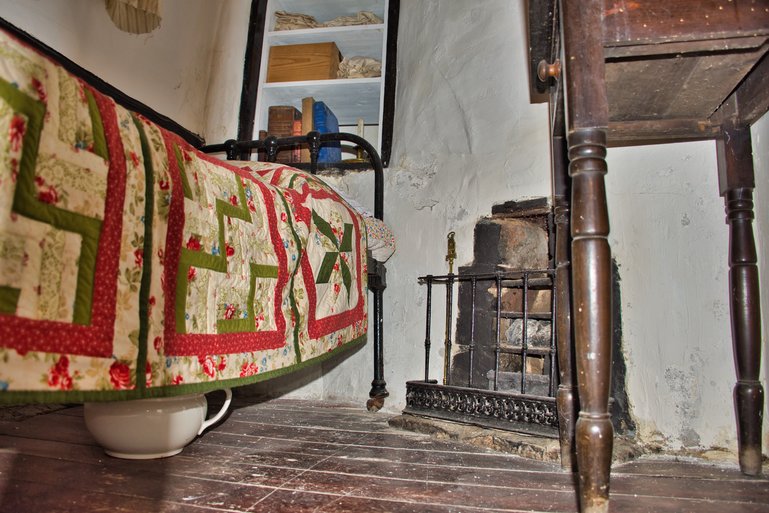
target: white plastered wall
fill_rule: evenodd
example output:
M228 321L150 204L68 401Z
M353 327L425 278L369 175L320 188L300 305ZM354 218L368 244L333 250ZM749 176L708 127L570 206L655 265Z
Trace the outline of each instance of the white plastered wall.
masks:
M756 183L754 195L756 222L756 236L759 265L759 274L762 320L762 366L761 381L765 389L764 419L765 419L769 410L769 394L767 388L767 378L769 374L769 345L767 341L769 330L769 280L765 277L769 276L769 248L766 243L769 239L769 112L752 126L751 133L753 148ZM763 454L769 453L769 429L768 422L764 420Z
M50 46L69 59L162 114L167 116L195 133L203 134L206 129L207 109L207 98L215 38L226 41L227 34L218 30L221 15L235 9L234 4L246 4L243 26L247 32L249 2L226 2L222 0L165 0L161 3L163 16L160 27L148 34L133 35L121 31L110 21L103 0L0 0L0 16ZM243 64L236 72L237 95L239 99ZM242 63L243 50L238 50L236 58Z
M611 228L610 243L620 274L623 339L627 369L627 386L634 417L643 440L668 447L732 447L735 441L731 389L735 381L730 339L727 266L728 228L724 221L724 204L718 193L715 142L704 141L685 143L610 149L607 158L609 169L607 184Z
M524 2L501 0L401 0L393 158L386 175L385 214L398 239L398 250L388 263L388 287L385 293L385 375L391 395L385 408L395 412L405 405L405 381L423 377L424 289L416 283L419 275L445 272L445 236L450 230L457 233L458 265L471 262L473 227L495 203L550 194L547 106L529 103ZM644 441L660 443L666 448L719 446L734 450L736 443L731 395L734 378L728 322L726 255L728 233L716 180L715 147L711 141L681 144L609 149L607 182L611 223L610 241L620 272L624 347L628 370L627 388L633 415ZM138 99L215 142L234 136L242 77L242 46L245 42L250 1L166 0L165 6L172 10L157 33L132 37L112 27L100 1L0 0L1 15ZM273 391L291 390L292 397L365 402L372 374L372 343L348 357L307 371L302 375L275 383ZM769 114L752 128L756 169L756 235L761 273L769 272L769 254L763 242L769 239ZM371 204L372 174L364 172L330 180L363 203ZM442 353L442 311L434 309L432 377L440 377ZM762 288L763 319L769 319L769 285ZM763 382L769 359L764 343ZM769 426L765 425L764 447L769 446Z

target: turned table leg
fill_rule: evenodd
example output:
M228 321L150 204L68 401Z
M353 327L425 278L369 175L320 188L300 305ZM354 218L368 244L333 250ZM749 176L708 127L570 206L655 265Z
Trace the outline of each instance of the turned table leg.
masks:
M577 396L572 333L570 261L570 208L567 148L563 125L554 128L551 151L553 163L555 245L554 257L555 263L555 322L559 383L556 395L557 410L558 414L561 467L566 470L576 470L574 438L574 427L577 417ZM557 117L563 122L562 101L558 107L560 111Z
M577 416L576 387L573 369L574 365L574 355L572 350L570 265L568 253L570 239L569 228L569 208L564 198L556 198L554 213L556 232L555 273L556 291L556 319L555 323L559 377L559 384L556 396L558 416L561 459L561 467L567 470L573 470L576 466L574 459L575 450L574 443L574 425Z
M571 223L572 243L571 260L573 293L572 309L577 379L580 410L575 433L579 486L580 508L583 513L606 513L609 508L609 480L613 441L613 430L608 409L610 383L612 322L611 273L611 255L608 240L609 226L604 177L606 173L606 137L609 116L606 90L601 21L604 2L600 0L562 0L562 25L565 73L565 95L568 114L569 173L572 179Z
M737 382L734 388L734 398L737 421L739 461L742 472L749 475L761 474L762 449L761 444L764 391L759 379L761 352L761 327L757 257L752 225L754 217L752 193L754 186L754 179L750 133L749 127L724 127L723 137L718 140L719 179L721 192L725 199L726 220L729 226L729 282L732 338Z
M608 409L610 384L612 319L611 314L611 255L607 238L609 229L604 180L606 170L606 132L598 129L578 129L569 135L570 172L572 179L572 269L575 352L580 409L575 435L581 512L608 512L609 477L613 443L613 430Z

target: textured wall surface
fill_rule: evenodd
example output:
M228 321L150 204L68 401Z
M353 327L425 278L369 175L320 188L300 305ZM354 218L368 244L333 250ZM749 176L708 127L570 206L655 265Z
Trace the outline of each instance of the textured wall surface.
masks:
M756 175L756 189L754 195L754 200L756 207L756 233L761 289L762 324L763 329L762 364L762 382L765 388L764 423L763 452L766 456L769 451L769 428L767 418L769 411L769 397L766 393L767 385L767 376L769 376L769 345L766 341L769 330L769 280L765 277L769 276L769 224L769 114L765 114L752 128L751 133L753 145L755 171Z
M728 445L734 430L731 418L731 388L734 378L731 354L727 284L727 227L724 222L723 203L718 193L715 144L710 141L683 144L611 149L608 158L610 172L607 179L612 227L610 241L621 279L623 334L627 365L628 392L640 433L646 440L683 447Z
M398 249L388 264L388 288L385 292L385 338L386 378L391 395L386 407L400 410L405 404L405 381L424 376L425 288L417 283L418 276L449 272L445 261L447 233L455 230L458 256L456 265L466 265L473 260L473 230L478 219L490 215L492 205L510 200L550 195L547 105L529 103L527 77L524 9L517 2L491 1L476 3L433 1L402 1L401 6L394 143L391 167L386 171L385 217L396 233ZM351 393L358 379L350 380L350 372L363 374L360 383L367 386L370 373L369 346L325 376L323 394ZM444 300L434 300L431 372L433 378L442 378ZM352 175L335 182L363 200L369 200L370 175ZM436 297L442 298L443 291L435 291ZM358 395L369 389L360 386Z
M212 51L215 39L228 35L219 33L219 21L225 2L218 0L167 0L162 3L162 19L160 27L148 34L135 35L120 31L109 18L103 1L89 0L0 0L0 16L46 43L68 58L161 113L171 118L195 133L203 134L206 129L206 103L212 64ZM242 50L238 50L240 65L233 71L239 99L242 72ZM247 31L248 14L240 27L235 32ZM224 10L234 10L233 5Z

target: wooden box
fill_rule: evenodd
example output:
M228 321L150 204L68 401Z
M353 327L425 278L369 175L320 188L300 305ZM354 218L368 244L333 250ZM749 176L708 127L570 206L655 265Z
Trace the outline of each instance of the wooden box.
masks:
M315 80L336 79L341 56L335 42L274 46L270 50L266 82L274 82L304 81Z
M302 134L302 113L292 106L270 106L268 110L268 125L267 134L279 138L288 137ZM283 148L277 153L277 162L282 163L295 163L301 161L301 155L300 146Z

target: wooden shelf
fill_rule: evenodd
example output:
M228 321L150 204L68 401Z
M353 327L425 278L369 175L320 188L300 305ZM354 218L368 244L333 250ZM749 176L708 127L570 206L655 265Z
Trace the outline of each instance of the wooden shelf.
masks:
M380 153L385 165L389 157L394 99L394 66L390 66L390 77L387 73L387 47L395 48L397 26L398 0L262 0L265 14L264 26L256 38L260 45L260 66L254 111L253 138L258 138L259 130L267 130L269 106L290 105L301 111L303 97L311 97L326 104L337 118L340 126L355 126L361 118L366 126L366 137ZM334 41L343 57L361 56L373 58L382 62L382 77L282 82L266 82L270 47L299 44L310 44ZM313 16L318 22L326 22L338 17L355 15L361 11L370 11L385 21L380 24L358 25L275 31L275 12L280 10ZM388 20L392 12L394 20Z
M267 41L270 46L276 46L300 44L322 43L331 41L335 42L342 55L346 57L362 56L374 58L381 61L383 57L385 28L384 24L371 25L335 27L308 29L301 29L286 31L275 31L267 33Z
M380 102L381 78L366 78L362 79L343 79L312 81L264 83L262 94L264 106L260 120L260 127L267 127L267 107L274 105L292 105L301 111L301 99L310 96L319 101L324 101L337 117L340 125L355 125L358 118L363 118L365 124L379 124L380 116Z

